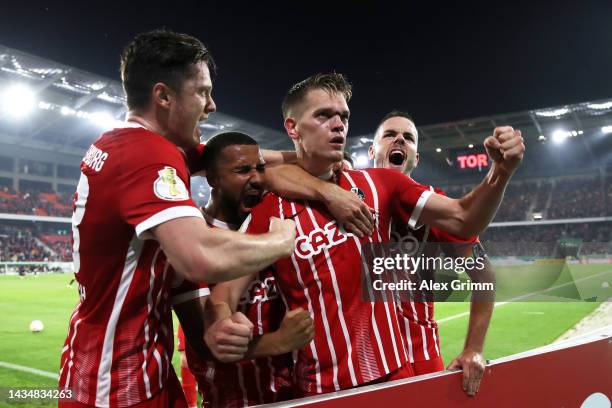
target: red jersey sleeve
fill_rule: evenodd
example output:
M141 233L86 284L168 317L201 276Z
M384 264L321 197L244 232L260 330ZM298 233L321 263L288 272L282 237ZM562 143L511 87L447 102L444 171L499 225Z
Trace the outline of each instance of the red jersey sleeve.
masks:
M393 218L405 222L410 228L414 229L418 227L418 222L422 211L427 201L433 192L428 187L416 182L408 176L397 171L384 169L384 182L390 186L393 200L392 201Z
M187 165L190 175L198 172L204 170L203 156L205 147L205 144L199 144L195 147L185 151Z
M195 283L184 279L175 275L170 294L172 306L198 298L210 295L210 289L207 283Z
M121 196L119 209L122 217L125 221L134 227L139 238L149 229L172 219L189 216L202 218L200 211L190 196L189 183L189 177L184 158L180 151L170 144L158 142L152 142L146 146L147 150L131 152L124 162L124 166L117 182L118 192Z

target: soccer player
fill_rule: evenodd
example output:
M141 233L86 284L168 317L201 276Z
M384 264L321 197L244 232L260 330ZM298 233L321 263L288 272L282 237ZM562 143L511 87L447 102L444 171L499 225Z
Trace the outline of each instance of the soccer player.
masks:
M179 281L214 282L235 278L260 271L277 259L292 253L296 226L291 220L270 220L270 233L257 236L247 236L236 232L210 229L190 196L188 170L183 152L199 144L198 123L217 109L211 96L214 61L205 46L198 40L187 35L164 31L155 31L139 35L126 47L122 54L121 73L129 110L125 127L106 132L92 144L81 163L81 174L73 204L73 255L80 300L70 319L68 334L62 351L59 381L60 388L72 389L73 401L60 401L60 405L73 406L89 405L126 407L131 405L152 406L169 405L186 406L179 383L170 362L173 350L172 325L170 306L201 295L205 289ZM217 326L226 334L250 332L250 328L242 321Z
M290 398L293 384L291 351L301 348L312 339L313 331L312 320L307 312L301 309L286 311L271 270L267 268L258 274L249 287L236 301L239 305L238 309L251 323L254 337L246 360L233 363L223 363L212 359L209 352L199 356L189 342L187 346L188 365L197 378L199 388L203 393L203 404L208 407L237 407L281 401ZM229 132L217 135L207 142L203 160L211 192L210 199L203 211L206 221L213 228L236 230L255 205L260 202L269 174L283 170L278 167L266 168L256 141L243 133ZM222 355L229 346L222 344L215 354ZM219 309L218 313L226 312L229 317L232 311Z
M522 158L524 147L521 136L508 127L497 128L485 143L494 161L492 169L483 182L465 197L455 200L432 192L399 172L386 169L369 169L362 171L345 171L335 175L332 169L342 159L350 113L347 103L351 95L351 86L341 74L317 74L293 86L285 97L282 108L285 128L296 149L299 165L310 173L355 193L376 211L375 231L371 236L360 238L343 230L324 207L316 203L290 200L269 192L253 210L242 228L253 235L269 231L268 220L270 216L296 220L297 234L295 251L289 256L274 263L275 278L288 308L302 307L314 317L315 337L306 348L299 350L295 369L298 390L301 395L320 394L367 384L407 377L413 374L400 326L401 315L392 302L364 301L361 296L362 244L388 242L391 219L409 219L412 225L420 223L435 226L461 236L475 235L484 229L495 213L506 185ZM215 301L227 301L231 308L235 306L235 293L241 293L249 283L249 276L232 282L224 282L216 286L211 295Z
M412 119L406 112L392 111L381 120L376 130L374 140L368 151L369 160L373 160L375 168L388 168L409 175L419 163L418 144L418 132ZM440 350L440 343L437 324L434 318L434 303L427 301L402 301L403 320L411 365L416 375L420 375L443 370L444 366ZM475 395L484 371L485 361L482 355L484 341L493 309L493 300L488 301L472 301L469 325L463 352L449 365L449 369L462 368L464 375L463 388L470 395ZM442 248L450 256L472 257L474 246L479 249L479 242L476 236L466 239L450 234L439 228L426 225L417 229L408 228L407 220L395 220L392 233L398 242L414 237L418 243L424 243L413 256L417 257L423 254L429 257L436 257ZM485 268L475 276L475 271L471 271L473 281L481 280L494 281L490 264L485 261ZM420 269L419 274L423 279L433 279L433 271ZM442 194L442 190L430 187L430 189ZM440 248L440 243L450 243Z

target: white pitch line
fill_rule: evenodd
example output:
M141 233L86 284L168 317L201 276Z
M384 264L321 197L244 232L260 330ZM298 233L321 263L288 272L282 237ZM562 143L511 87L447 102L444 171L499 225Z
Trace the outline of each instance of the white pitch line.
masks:
M0 367L6 368L18 371L26 372L44 377L50 378L58 381L58 373L55 373L34 368L15 364L10 363L2 361L0 361Z
M608 270L597 274L575 280L574 281L558 285L542 290L530 293L513 298L507 301L501 302L496 302L494 306L495 308L520 300L543 293L563 287L574 283L579 282L590 279L595 277L612 273L612 270ZM466 316L467 316L471 313L468 311L437 320L438 325L442 323L460 318Z

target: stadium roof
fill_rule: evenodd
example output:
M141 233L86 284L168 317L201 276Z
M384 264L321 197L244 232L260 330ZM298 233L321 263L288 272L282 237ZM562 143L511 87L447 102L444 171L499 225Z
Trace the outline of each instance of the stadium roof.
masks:
M0 45L0 95L3 99L0 114L0 140L25 145L33 145L63 152L79 154L105 129L124 118L126 111L124 94L120 83L116 81ZM521 129L527 142L557 138L580 136L602 131L607 126L612 126L612 99L476 118L418 127L420 137L419 148L421 154L436 156L436 149L467 148L470 144L479 145L495 126L508 124ZM215 112L201 127L204 140L221 131L236 130L251 134L264 146L277 149L293 148L284 132L267 128L221 112ZM350 137L349 149L354 153L362 152L371 142L373 134ZM7 95L16 83L26 87L16 93ZM19 119L13 117L25 113L26 108L31 108L31 112ZM18 92L29 92L28 99ZM16 115L10 115L11 108Z
M12 116L5 108L0 113L0 139L7 142L38 146L80 155L99 134L103 130L124 119L126 113L125 96L120 82L103 77L0 45L0 94L2 107L16 110ZM279 148L288 148L292 145L285 133L267 128L221 112L215 112L201 127L203 138L208 138L219 132L232 130L245 132L251 135L264 145L273 145ZM31 112L26 116L24 110L31 107Z

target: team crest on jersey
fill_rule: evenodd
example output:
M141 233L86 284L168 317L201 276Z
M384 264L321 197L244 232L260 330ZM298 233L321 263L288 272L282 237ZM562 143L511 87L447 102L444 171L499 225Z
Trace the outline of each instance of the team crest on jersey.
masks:
M173 201L182 201L188 199L189 197L188 191L184 183L177 174L175 169L166 165L162 170L158 171L159 176L154 183L154 192L156 196L164 200Z
M354 193L364 202L366 197L364 191L357 187L352 187L350 191Z

